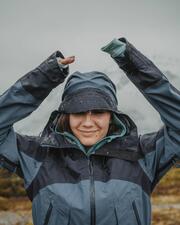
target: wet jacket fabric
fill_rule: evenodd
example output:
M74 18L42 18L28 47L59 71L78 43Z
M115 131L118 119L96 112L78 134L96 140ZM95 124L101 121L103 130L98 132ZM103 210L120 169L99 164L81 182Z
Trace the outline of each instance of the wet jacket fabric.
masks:
M36 110L52 89L62 83L67 75L67 70L60 70L56 58L62 56L60 52L56 52L52 55L39 66L21 78L0 97L0 162L2 167L6 168L10 171L15 172L24 179L27 194L32 202L33 221L35 225L96 225L151 225L151 211L150 196L155 186L162 177L180 157L180 93L159 70L154 64L137 50L125 39L119 39L127 44L124 56L118 54L113 58L128 77L160 115L164 125L157 131L141 135L138 134L136 125L130 117L122 112L116 113L116 119L126 126L126 132L123 136L108 138L93 149L87 154L79 144L71 137L58 133L55 128L55 120L59 114L58 110L53 111L41 136L29 136L16 133L13 128L14 123L26 117Z
M70 76L68 78L66 82L62 96L62 100L63 102L64 98L69 97L70 99L70 95L77 94L75 93L80 92L85 89L86 90L92 88L93 88L92 92L97 89L107 96L111 99L112 102L116 102L113 104L118 104L118 101L116 95L116 87L115 85L107 75L101 72L95 71L83 73L76 71Z
M86 112L92 110L101 110L115 112L119 110L117 108L118 102L116 95L116 89L115 84L111 81L107 75L103 73L98 71L94 71L82 73L78 71L76 71L67 79L62 96L62 101L59 107L59 112L70 113Z

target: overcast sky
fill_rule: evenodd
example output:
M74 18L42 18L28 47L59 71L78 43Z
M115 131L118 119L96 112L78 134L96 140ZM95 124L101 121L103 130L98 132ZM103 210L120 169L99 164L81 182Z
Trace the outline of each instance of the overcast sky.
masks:
M177 75L180 70L180 0L85 0L32 0L28 1L20 0L7 1L0 0L0 30L1 34L0 39L0 94L4 91L19 78L24 74L39 64L53 52L58 49L62 51L65 56L72 55L76 55L76 62L70 67L70 73L78 70L83 72L95 70L117 71L117 67L110 57L99 49L114 38L125 37L147 56L154 60L162 70L168 70ZM177 82L177 88L180 88L180 83ZM124 93L123 97L126 97Z

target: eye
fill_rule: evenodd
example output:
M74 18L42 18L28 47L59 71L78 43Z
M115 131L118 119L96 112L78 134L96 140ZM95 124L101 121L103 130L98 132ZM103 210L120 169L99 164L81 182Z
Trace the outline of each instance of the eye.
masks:
M92 110L92 114L103 114L107 111L102 110Z
M81 116L85 115L85 112L80 112L76 113L73 113L74 116Z

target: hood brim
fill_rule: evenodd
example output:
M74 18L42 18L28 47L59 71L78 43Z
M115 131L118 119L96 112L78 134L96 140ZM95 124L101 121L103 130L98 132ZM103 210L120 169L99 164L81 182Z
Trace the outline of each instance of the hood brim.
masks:
M107 111L118 112L116 103L112 101L110 97L107 94L100 90L95 88L84 88L86 89L81 89L74 94L68 96L64 98L63 102L61 103L59 108L59 112L66 113L73 113L86 112L92 110L102 110Z

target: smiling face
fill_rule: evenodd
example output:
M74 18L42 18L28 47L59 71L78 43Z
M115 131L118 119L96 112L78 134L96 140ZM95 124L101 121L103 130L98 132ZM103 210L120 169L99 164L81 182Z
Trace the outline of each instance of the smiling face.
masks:
M106 136L108 132L111 115L111 113L107 111L99 111L95 110L97 111L90 111L82 113L78 113L70 114L69 119L69 121L70 127L74 135L79 139L82 144L89 147L93 145L100 140Z

